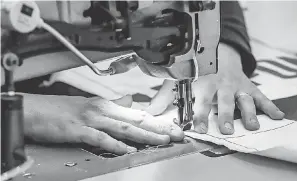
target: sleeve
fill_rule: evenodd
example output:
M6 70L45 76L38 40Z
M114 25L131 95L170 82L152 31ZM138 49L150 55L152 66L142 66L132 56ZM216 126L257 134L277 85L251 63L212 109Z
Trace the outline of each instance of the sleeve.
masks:
M243 12L238 2L236 1L222 1L220 5L221 5L221 33L220 42L227 44L231 46L237 50L240 54L244 73L248 76L250 77L255 69L256 67L256 61L251 51L250 40L247 31L244 17Z

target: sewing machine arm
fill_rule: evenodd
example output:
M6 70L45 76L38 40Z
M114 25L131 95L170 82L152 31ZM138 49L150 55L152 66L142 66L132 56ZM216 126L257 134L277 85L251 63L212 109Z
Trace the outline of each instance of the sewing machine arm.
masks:
M94 50L102 52L129 52L134 51L139 56L137 62L142 71L148 75L163 78L178 80L193 78L198 70L199 76L217 72L217 55L216 51L219 39L220 24L219 17L219 3L201 1L167 2L155 2L151 5L143 9L139 10L138 3L134 1L130 2L121 1L117 2L99 1L97 2L92 2L91 7L84 12L83 16L92 18L91 25L80 26L59 22L47 22L62 34L68 38L68 40L80 50ZM66 50L63 45L49 34L41 30L38 30L30 34L16 34L11 37L10 44L4 47L9 50L17 54L21 60L31 56L35 56L41 54ZM194 59L196 59L197 66L195 67ZM102 60L91 60L95 62Z

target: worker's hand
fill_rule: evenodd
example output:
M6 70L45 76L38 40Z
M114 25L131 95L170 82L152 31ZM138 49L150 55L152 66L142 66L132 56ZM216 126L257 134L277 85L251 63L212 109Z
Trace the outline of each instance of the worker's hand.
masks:
M260 109L270 117L276 120L284 118L284 113L282 112L253 84L243 72L241 62L240 55L234 49L229 46L224 44L220 44L218 52L219 57L218 72L216 75L210 75L199 77L198 81L193 84L193 89L195 96L194 113L194 127L197 132L202 133L207 133L208 129L208 117L213 104L217 102L218 110L218 126L222 134L234 134L234 127L233 122L235 105L237 105L241 112L243 124L247 130L257 130L260 126L256 116L256 108ZM174 94L172 90L174 83L168 80L164 82L163 86L153 99L147 110L151 114L156 115L161 114L174 99Z
M143 111L131 109L132 100L132 96L126 96L118 100L110 101L98 97L94 98L89 98L69 96L49 96L24 94L25 135L37 141L47 142L62 143L66 142L73 143L86 143L93 146L100 147L108 151L118 154L124 154L133 151L137 149L128 146L122 142L117 140L128 140L140 143L155 145L160 145L167 144L171 141L179 141L183 139L184 135L181 129L173 123L168 123L161 121L149 114Z

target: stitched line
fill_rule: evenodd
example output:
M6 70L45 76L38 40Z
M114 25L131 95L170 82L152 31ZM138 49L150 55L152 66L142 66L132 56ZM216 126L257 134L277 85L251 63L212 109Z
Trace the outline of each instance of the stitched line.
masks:
M286 125L285 125L275 128L267 130L260 131L255 133L251 133L253 134L257 134L265 132L272 131L282 128L286 127L292 124L296 123L297 122L292 122L290 123Z
M215 138L226 141L233 144L243 147L247 149L253 149L257 151L259 151L255 148L251 148L235 143L231 142L223 138L220 138L212 135L206 134L207 135L212 137Z

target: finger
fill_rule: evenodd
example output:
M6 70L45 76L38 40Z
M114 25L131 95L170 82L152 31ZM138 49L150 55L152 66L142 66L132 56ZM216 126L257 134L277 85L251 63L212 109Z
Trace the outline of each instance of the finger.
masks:
M234 132L234 127L233 123L235 103L234 100L234 94L227 88L223 88L219 90L218 90L217 94L218 106L218 114L219 128L222 134L229 135L233 134Z
M170 121L166 120L161 120L143 111L139 111L137 110L130 114L127 114L122 120L133 125L140 128L156 133L165 135L169 135L171 140L174 141L180 141L184 138L184 134L181 128L171 120Z
M194 111L194 129L199 133L203 133L201 134L207 133L208 129L208 119L212 106L213 99L217 89L216 84L212 83L216 81L212 81L214 77L213 76L205 77L207 76L203 77L200 77L197 82L197 83L193 84L193 86L195 90L195 101L193 109Z
M159 115L163 113L167 108L174 100L175 99L175 95L172 89L174 88L174 81L169 80L165 80L162 86L155 96L153 98L151 102L149 107L144 111L146 111L152 115Z
M170 141L170 137L167 135L155 134L157 133L150 132L134 126L128 123L121 121L115 120L107 117L103 117L102 116L98 117L99 120L92 122L92 124L87 126L98 129L107 133L119 139L124 139L140 143L155 145L159 145L168 144Z
M119 99L113 100L111 101L114 102L116 104L121 106L130 108L132 106L133 100L132 96L131 95L127 95Z
M184 138L184 134L180 127L173 123L173 121L169 122L161 121L160 120L144 111L119 106L110 101L104 100L100 100L100 101L93 103L92 110L87 111L90 112L96 112L97 114L117 120L123 121L127 123L131 124L135 126L155 133L169 135L172 141L179 141L183 139Z
M256 114L256 110L254 102L252 97L247 94L239 97L238 97L237 101L237 105L241 112L242 120L244 127L248 130L254 131L259 129L260 127Z
M256 107L260 109L271 118L276 120L280 120L284 118L285 114L277 108L277 106L264 95L260 90L255 90L251 95L254 99L254 100Z
M208 93L196 95L194 107L194 129L199 133L203 134L207 133L208 129L208 119L212 106L212 102L215 92L216 91L209 91Z
M129 146L120 141L118 141L111 137L107 134L89 127L83 126L81 127L76 127L75 131L77 140L76 141L85 143L94 146L99 147L105 150L116 154L121 155L131 152L133 152L137 151L137 149Z

